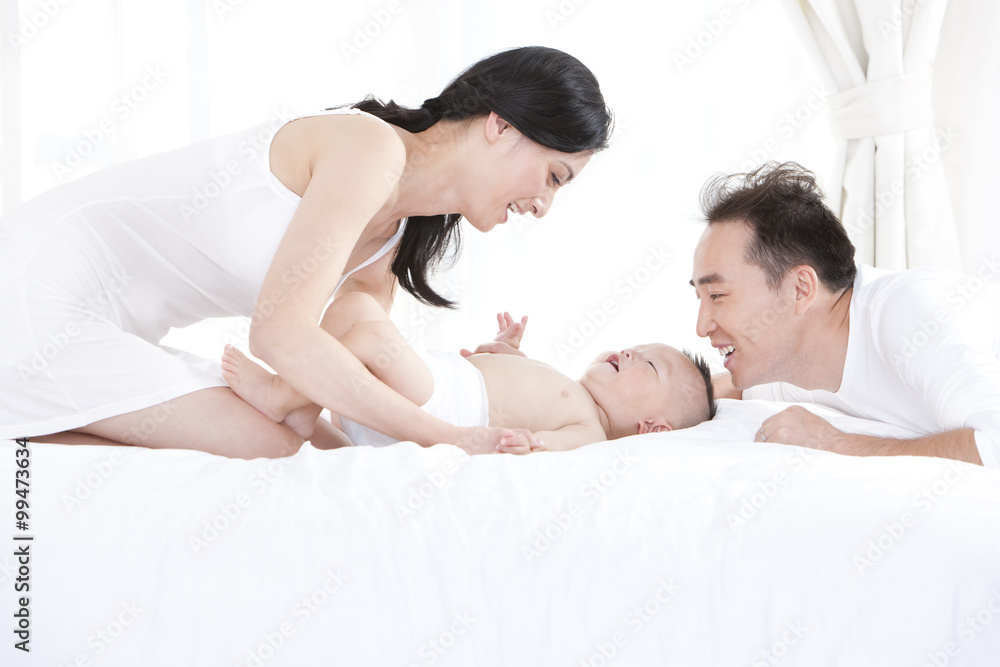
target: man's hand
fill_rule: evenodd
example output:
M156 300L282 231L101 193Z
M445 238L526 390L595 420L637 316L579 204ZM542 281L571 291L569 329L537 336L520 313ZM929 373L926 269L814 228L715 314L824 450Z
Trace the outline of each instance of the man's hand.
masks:
M526 454L545 449L543 444L531 431L521 428L507 429L507 434L501 437L500 441L496 449L496 453Z
M950 459L981 465L982 461L977 448L973 428L963 428L912 439L895 439L845 433L803 407L792 406L764 421L755 436L755 441L798 445L839 454L859 456L889 456L894 455L927 456Z
M480 353L509 354L521 356L527 356L518 349L529 317L523 316L520 321L515 321L509 312L497 313L499 332L493 341L478 346L474 352L464 349L460 349L460 354L465 357Z
M774 442L786 444L805 446L809 448L846 454L857 453L850 451L842 451L845 445L844 438L846 434L834 427L827 421L800 406L793 406L776 414L764 421L761 427L755 434L755 442Z

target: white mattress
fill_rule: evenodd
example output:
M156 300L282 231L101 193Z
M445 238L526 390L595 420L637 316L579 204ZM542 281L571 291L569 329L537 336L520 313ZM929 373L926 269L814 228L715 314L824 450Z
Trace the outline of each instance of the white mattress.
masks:
M290 459L240 461L195 452L31 444L31 653L14 650L14 470L13 442L0 458L0 526L0 616L6 619L0 665L77 665L256 667L460 665L464 666L739 665L997 665L1000 657L1000 472L928 457L854 458L750 440L762 419L782 406L754 401L724 401L716 421L685 431L639 436L567 452L469 457L453 446L353 448L324 452L307 447ZM904 435L882 426L840 416L835 424L861 432Z

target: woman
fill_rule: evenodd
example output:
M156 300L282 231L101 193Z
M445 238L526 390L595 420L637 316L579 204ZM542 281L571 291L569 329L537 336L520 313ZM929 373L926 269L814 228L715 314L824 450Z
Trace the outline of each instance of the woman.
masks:
M354 291L370 293L388 311L397 282L424 303L452 306L428 285L428 274L447 252L462 217L484 233L507 219L508 211L544 216L558 188L571 180L608 141L611 119L593 74L576 59L552 48L526 47L500 53L475 64L417 110L372 100L284 124L272 136L265 126L119 166L70 183L31 200L5 218L0 229L0 309L5 315L0 341L0 438L196 449L233 457L280 456L295 452L302 440L286 425L276 424L231 393L215 369L156 344L168 330L209 317L251 314L250 349L308 398L350 419L400 439L427 445L449 441L472 451L492 451L500 433L490 429L461 429L431 417L380 382L319 324L330 298Z

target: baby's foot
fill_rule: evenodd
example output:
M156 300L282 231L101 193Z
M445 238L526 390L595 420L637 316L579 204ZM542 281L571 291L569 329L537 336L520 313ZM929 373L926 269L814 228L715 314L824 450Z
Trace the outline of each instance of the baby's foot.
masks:
M248 358L233 346L227 344L222 359L222 371L224 378L235 393L246 402L277 423L283 422L288 414L288 410L280 398L280 378Z

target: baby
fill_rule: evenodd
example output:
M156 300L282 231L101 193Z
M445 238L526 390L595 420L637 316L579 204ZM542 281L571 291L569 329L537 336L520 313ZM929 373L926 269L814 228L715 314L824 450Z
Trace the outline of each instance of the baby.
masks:
M515 435L504 439L496 451L521 454L539 450L567 450L587 444L631 435L690 427L714 416L714 407L710 370L703 358L660 344L646 344L600 355L576 382L546 364L526 358L518 349L526 318L516 323L508 314L498 315L501 331L495 342L479 349L504 350L508 354L423 352L410 347L378 302L366 293L350 293L337 298L329 307L325 320L341 323L344 332L337 337L377 378L433 415L458 426L491 426L512 429ZM223 356L223 375L236 394L275 421L284 422L307 440L322 409L289 385L228 345ZM341 427L355 445L386 445L396 441L341 416Z

